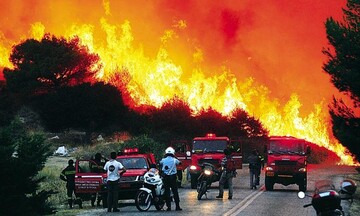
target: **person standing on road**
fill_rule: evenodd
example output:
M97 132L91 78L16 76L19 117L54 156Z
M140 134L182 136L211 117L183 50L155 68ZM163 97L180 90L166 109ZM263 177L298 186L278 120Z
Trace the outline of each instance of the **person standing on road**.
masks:
M172 147L168 147L165 151L165 158L163 158L160 162L160 164L162 168L164 185L165 189L165 197L166 199L167 211L171 211L171 205L170 188L171 188L176 206L175 210L177 211L181 211L182 210L180 207L179 203L180 201L178 192L177 177L177 168L176 166L180 164L180 162L175 156L175 151Z
M228 183L229 190L228 199L232 199L233 195L233 179L236 175L235 161L234 160L231 155L231 153L229 149L224 149L224 152L225 156L222 160L221 165L223 169L219 182L219 195L215 197L218 198L223 198L224 188L225 183Z
M252 153L248 158L249 165L250 179L250 188L252 189L256 189L256 185L258 177L260 173L261 165L260 159L259 157L256 149L255 148L252 152Z
M261 156L257 150L257 155L259 159L260 167L257 171L259 171L256 174L256 186L259 186L260 184L260 178L261 170L265 169L264 168L265 163L264 158L262 155Z
M106 160L102 160L103 158L101 154L102 153L96 153L94 158L93 160L96 164L91 163L91 171L94 173L101 173L103 172L103 168L105 164ZM95 193L91 194L91 206L93 206L94 208L96 199L97 197L97 206L100 206L100 202L105 198L102 195L102 193Z
M75 193L75 171L74 162L71 158L68 162L68 166L64 169L62 171L60 175L60 179L64 181L66 181L66 185L68 201L69 207L71 208L73 207L73 203L72 194L74 193L76 198L76 202L79 206L79 208L82 208L82 201L80 197Z
M112 209L113 212L119 212L118 205L118 199L119 183L120 177L125 171L126 173L126 169L119 161L115 160L117 155L116 152L111 152L110 156L110 160L105 163L104 170L108 171L107 172L107 186L108 190L107 205L108 203L107 210L110 213Z

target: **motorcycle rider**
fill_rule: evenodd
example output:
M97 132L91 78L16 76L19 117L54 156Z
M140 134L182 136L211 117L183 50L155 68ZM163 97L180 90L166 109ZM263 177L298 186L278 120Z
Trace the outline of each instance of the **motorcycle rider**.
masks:
M233 193L233 178L234 178L236 174L235 163L231 155L231 151L228 149L224 149L224 152L225 156L222 160L221 165L223 167L223 171L220 178L219 183L219 195L215 197L223 199L224 187L225 184L227 181L229 189L228 199L232 199ZM230 163L232 163L231 166L233 167L230 167Z
M177 170L176 166L180 164L180 162L175 156L175 151L172 147L168 147L165 151L165 158L163 158L160 162L160 164L162 168L163 175L163 179L165 190L165 194L167 209L167 211L171 211L171 207L170 188L171 188L176 206L176 211L181 211L182 209L179 204L180 201L178 192L177 177Z
M82 208L82 201L80 197L75 193L75 170L74 162L71 158L69 161L68 159L68 166L64 169L62 171L60 175L60 179L64 181L66 181L66 185L68 200L69 207L71 208L73 207L73 203L72 194L74 193L76 198L76 202L79 206L79 208Z

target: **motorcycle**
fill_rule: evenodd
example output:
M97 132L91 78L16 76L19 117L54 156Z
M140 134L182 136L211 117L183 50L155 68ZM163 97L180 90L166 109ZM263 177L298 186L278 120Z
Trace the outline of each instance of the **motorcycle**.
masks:
M204 163L201 165L202 169L202 170L199 177L198 178L197 183L198 181L197 188L197 193L198 191L197 199L200 200L204 194L207 198L207 194L206 194L212 183L218 180L220 175L220 171L217 170L214 165L213 165L209 163Z
M153 205L155 206L156 210L162 210L165 204L165 189L160 175L158 170L156 168L152 168L147 172L145 173L144 178L144 183L143 187L139 189L135 198L135 204L138 210L141 211L148 211L152 204Z
M313 195L306 194L302 191L298 192L298 197L302 199L307 196L312 198L312 202L303 206L305 208L311 206L315 209L317 216L341 216L345 215L345 214L341 205L341 200L346 200L352 203L353 199L353 195L355 192L357 187L355 182L351 180L344 180L341 184L340 191L336 191L334 186L331 181L327 180L323 180L315 183L315 191Z

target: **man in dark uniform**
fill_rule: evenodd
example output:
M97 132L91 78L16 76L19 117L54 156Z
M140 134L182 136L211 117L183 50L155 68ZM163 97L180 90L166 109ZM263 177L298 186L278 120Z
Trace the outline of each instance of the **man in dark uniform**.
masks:
M261 166L261 163L260 159L258 155L258 152L255 148L252 152L252 153L248 158L249 165L250 181L250 188L252 189L256 189L256 184L259 178Z
M79 208L82 208L82 201L80 197L74 192L75 188L75 171L74 162L71 158L68 162L68 166L61 172L60 177L61 180L66 181L67 194L68 198L68 203L70 208L74 207L73 206L72 194L74 193L76 198L76 202L75 203L79 204Z
M225 157L222 159L221 164L223 171L220 178L219 183L219 195L215 197L218 198L222 199L223 197L225 183L228 183L229 194L228 195L228 199L232 199L233 195L233 179L236 175L235 162L231 155L231 150L229 149L224 149L224 151Z
M260 179L261 169L264 169L265 161L264 162L264 157L262 155L261 156L257 150L257 155L259 159L258 160L260 164L260 169L256 170L258 171L256 174L256 185L258 186L260 183Z
M103 168L106 162L106 160L103 160L102 162L103 157L102 157L101 153L96 153L94 158L93 161L97 164L91 164L91 171L95 173L99 173L103 172ZM97 196L97 206L101 206L100 205L101 200L103 200L103 195L100 193L93 193L95 194L91 194L91 204L94 208L96 199Z
M181 211L182 210L180 207L179 203L180 201L178 192L177 177L177 168L176 166L181 163L180 162L175 156L175 151L172 147L168 147L165 151L165 156L167 156L160 161L160 165L162 166L163 178L165 190L166 203L167 207L167 211L171 211L171 208L170 188L173 193L174 199L176 206L175 210L177 211Z

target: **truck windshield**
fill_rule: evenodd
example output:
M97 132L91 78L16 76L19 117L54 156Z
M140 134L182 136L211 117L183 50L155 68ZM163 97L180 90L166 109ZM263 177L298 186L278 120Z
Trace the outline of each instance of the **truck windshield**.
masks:
M146 164L145 158L137 157L133 158L117 158L118 161L121 162L126 169L148 169L147 162Z
M304 141L300 140L271 140L270 143L270 147L268 153L270 154L274 153L275 154L305 154L305 146Z
M193 152L223 152L223 151L227 146L227 140L194 140L193 143Z

